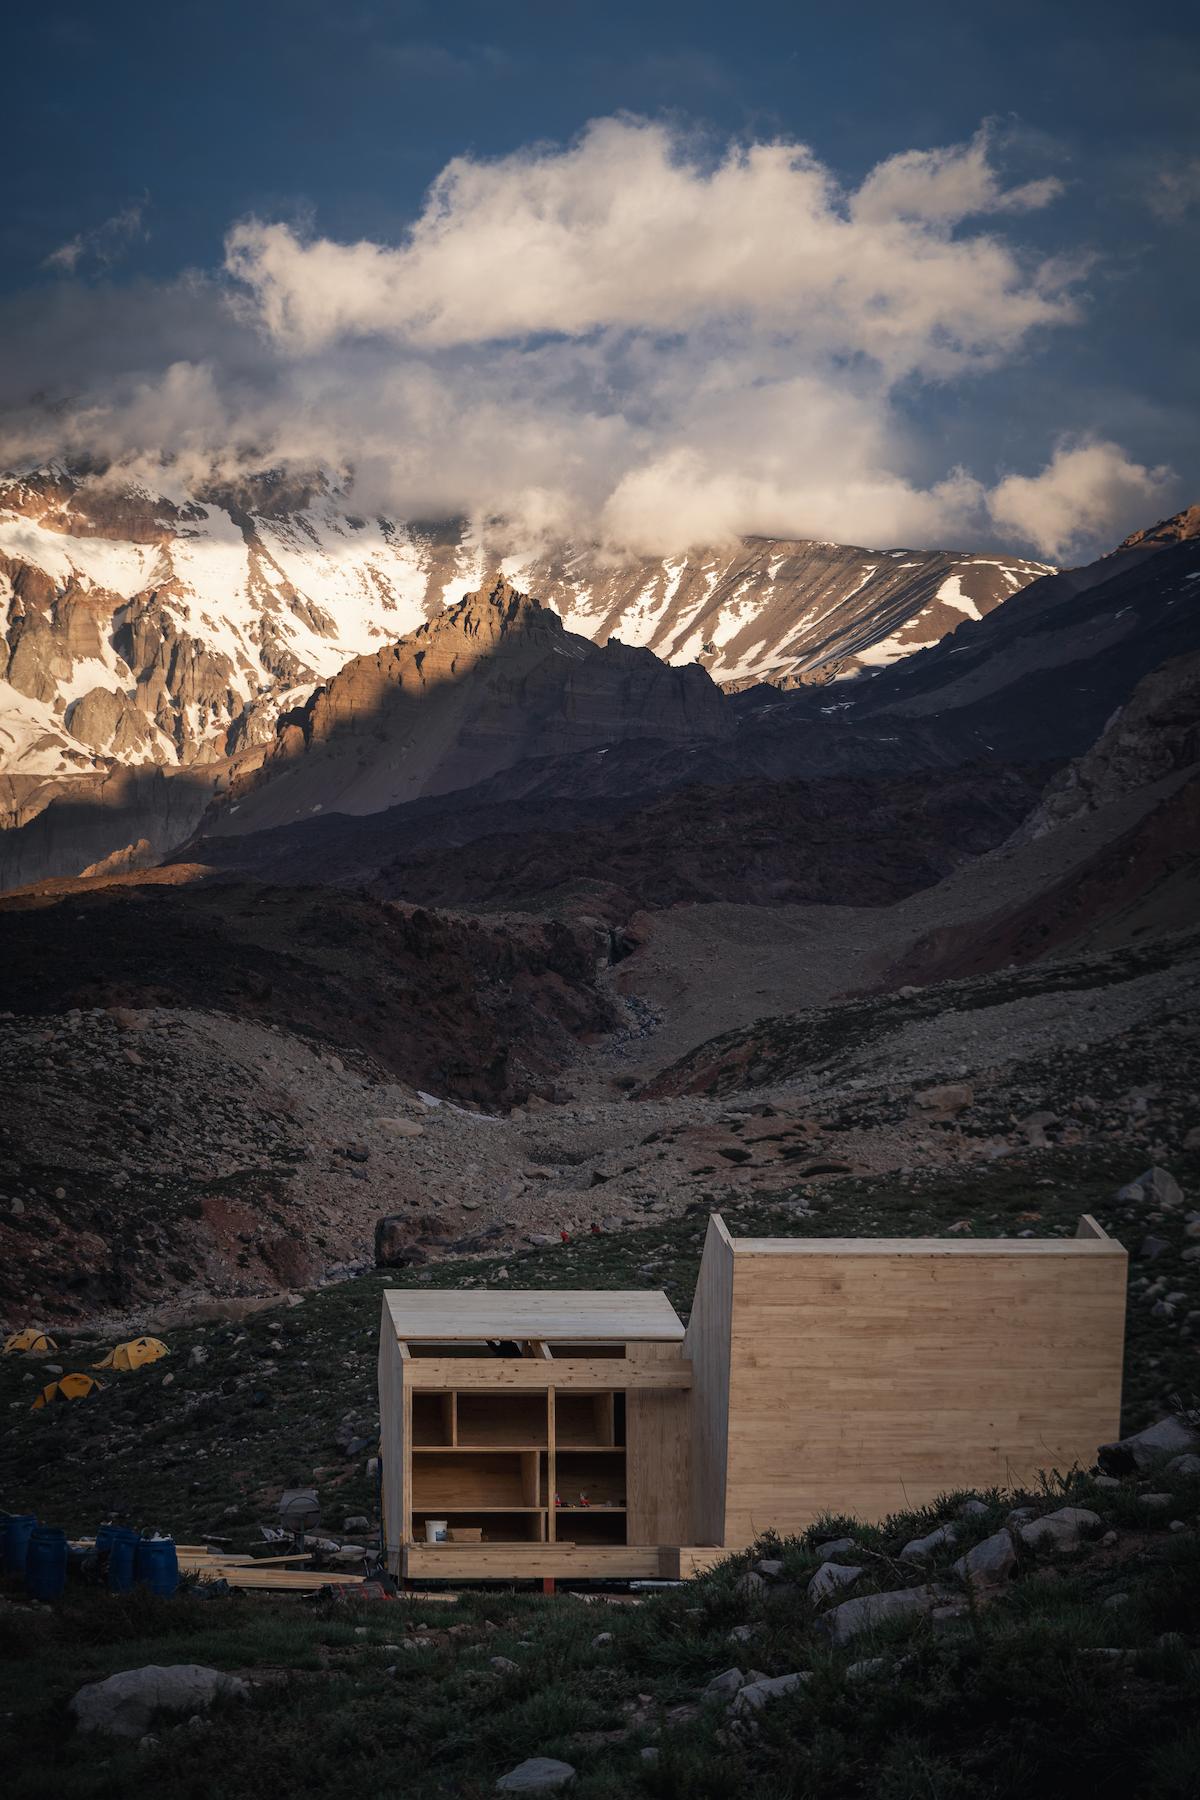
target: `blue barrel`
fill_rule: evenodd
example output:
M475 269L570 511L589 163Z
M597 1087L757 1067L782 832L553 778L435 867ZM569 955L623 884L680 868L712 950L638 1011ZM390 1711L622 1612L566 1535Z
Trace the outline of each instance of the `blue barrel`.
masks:
M175 1540L169 1539L140 1539L136 1545L134 1574L137 1583L147 1585L154 1594L164 1597L172 1595L178 1587L179 1575Z
M35 1514L14 1514L9 1517L4 1540L4 1568L8 1574L21 1574L25 1568L30 1536L38 1522Z
M113 1526L108 1540L107 1585L110 1591L122 1593L131 1591L134 1585L134 1568L138 1534L132 1528Z
M68 1550L66 1532L52 1527L36 1526L29 1536L25 1568L26 1589L31 1599L48 1602L60 1598L66 1585Z

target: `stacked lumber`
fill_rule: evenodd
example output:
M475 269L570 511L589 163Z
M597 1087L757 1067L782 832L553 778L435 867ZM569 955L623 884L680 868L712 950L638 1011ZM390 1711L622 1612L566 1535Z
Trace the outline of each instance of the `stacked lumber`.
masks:
M215 1553L190 1547L178 1548L179 1571L211 1579L224 1579L230 1588L247 1591L314 1592L331 1585L358 1585L366 1578L361 1575L314 1569L311 1565L311 1555L306 1553L260 1558L244 1555ZM290 1566L298 1563L310 1565L300 1568Z

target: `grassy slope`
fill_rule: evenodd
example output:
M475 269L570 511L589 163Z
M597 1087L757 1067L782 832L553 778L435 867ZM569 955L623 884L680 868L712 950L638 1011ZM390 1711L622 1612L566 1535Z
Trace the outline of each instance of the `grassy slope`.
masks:
M406 1601L361 1609L261 1597L161 1602L82 1594L54 1614L0 1613L7 1697L0 1738L20 1797L93 1800L137 1790L253 1798L300 1788L336 1796L484 1796L503 1770L530 1754L562 1755L580 1770L580 1800L644 1794L662 1800L840 1800L1024 1800L1032 1793L1192 1800L1200 1792L1198 1483L1152 1481L1172 1505L1148 1522L1133 1485L1100 1491L1082 1477L1071 1496L1119 1527L1117 1548L1091 1547L1058 1569L1030 1561L1007 1596L946 1636L921 1623L900 1631L909 1660L864 1685L847 1683L846 1663L880 1649L862 1641L836 1655L824 1646L802 1588L789 1579L758 1605L732 1591L746 1558L631 1610L499 1590L467 1595L455 1610ZM82 1530L120 1504L140 1523L170 1526L182 1537L217 1527L248 1544L289 1480L316 1475L330 1525L373 1504L363 1456L342 1458L332 1436L347 1414L373 1431L375 1342L380 1288L417 1279L400 1271L328 1288L244 1322L173 1334L171 1363L120 1378L97 1402L30 1415L23 1358L0 1362L0 1502ZM980 1172L810 1184L811 1216L754 1201L726 1210L735 1232L924 1235L967 1219L974 1234L1071 1232L1079 1210L1092 1210L1136 1249L1145 1220L1112 1204L1129 1153L1055 1149L1007 1160ZM164 1730L150 1748L100 1751L63 1730L63 1705L80 1682L144 1663L195 1660L263 1676L251 1706L221 1709L207 1727ZM706 1219L697 1217L508 1258L505 1286L663 1286L682 1312L690 1300ZM1179 1321L1159 1319L1136 1293L1127 1337L1126 1426L1147 1423L1173 1394L1195 1400L1197 1351ZM750 1740L730 1737L721 1707L691 1708L709 1677L735 1663L774 1675L803 1667L817 1672L805 1692L778 1702ZM923 1578L895 1560L900 1544L954 1508L947 1505L854 1533L871 1554L860 1591ZM1182 1262L1183 1218L1176 1215L1150 1227L1172 1246L1151 1268L1200 1306L1200 1265ZM428 1650L391 1649L420 1622L443 1627L450 1618L476 1628ZM433 1284L497 1283L499 1263L435 1265ZM815 1566L808 1542L783 1546L790 1576ZM969 1539L994 1530L1006 1507L993 1496L988 1518L970 1522ZM730 1644L728 1630L747 1621L756 1631L750 1644ZM1083 1654L1104 1646L1137 1651L1122 1662ZM511 1657L517 1672L493 1672L490 1656ZM210 1352L200 1368L186 1366L194 1343ZM1117 1611L1102 1604L1115 1591L1134 1596ZM662 1753L653 1768L638 1753L652 1741ZM87 1366L79 1344L63 1365ZM1176 1170L1195 1189L1198 1168Z

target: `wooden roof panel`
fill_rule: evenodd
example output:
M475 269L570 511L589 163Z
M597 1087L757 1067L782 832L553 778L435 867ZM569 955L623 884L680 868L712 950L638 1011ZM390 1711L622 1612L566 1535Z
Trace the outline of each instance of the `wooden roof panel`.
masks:
M629 1340L682 1341L685 1330L666 1295L662 1291L618 1290L579 1290L447 1292L434 1290L386 1289L383 1296L399 1339L420 1342L542 1339L552 1342L596 1342Z

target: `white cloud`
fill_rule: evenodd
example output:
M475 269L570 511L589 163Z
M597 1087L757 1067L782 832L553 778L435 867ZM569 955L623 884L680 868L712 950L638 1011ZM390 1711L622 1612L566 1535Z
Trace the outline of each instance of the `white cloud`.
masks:
M1158 169L1148 185L1147 196L1149 206L1159 219L1168 224L1177 224L1195 207L1200 205L1200 157L1181 158Z
M570 536L660 554L753 532L882 544L995 541L997 526L1045 549L1110 534L1103 507L1136 497L1138 468L1111 445L1062 451L1040 476L1006 478L993 500L971 472L938 466L899 401L926 382L957 383L999 366L1080 317L1071 257L1033 258L1010 235L1013 218L1054 198L1054 180L1005 185L988 132L958 146L892 156L851 192L803 145L776 141L719 149L660 124L625 118L597 121L569 147L538 146L495 161L452 160L401 243L335 243L274 222L245 221L230 232L223 276L185 278L164 287L61 284L32 298L19 331L0 329L0 383L71 398L17 410L0 436L0 455L14 459L79 451L145 467L166 450L182 472L272 464L353 472L356 507L416 518L461 513L508 522L513 541ZM1088 483L1070 458L1103 452L1126 472Z
M1118 445L1102 440L1059 446L1049 464L1034 477L1012 475L999 482L988 499L994 519L1054 559L1064 558L1102 531L1114 538L1147 521L1147 510L1163 503L1172 477L1167 468L1149 468L1130 460Z
M379 334L406 345L435 349L550 333L579 338L603 329L683 334L720 322L739 324L743 332L781 333L810 355L868 356L893 376L982 366L1014 349L1034 328L1069 321L1075 311L1059 273L1051 277L992 235L955 236L950 228L967 215L1045 203L1056 187L1044 182L1006 193L988 162L986 141L891 159L848 195L805 145L779 141L731 147L716 161L664 125L623 118L597 121L569 148L543 147L489 162L456 157L435 182L424 211L399 246L303 238L287 224L245 221L227 239L227 269L246 289L256 316L275 339L302 354L347 336Z
M105 269L119 259L134 241L145 239L149 235L142 222L147 202L144 198L132 203L98 225L78 234L51 252L44 260L44 266L68 276L76 274L81 264L90 261Z

